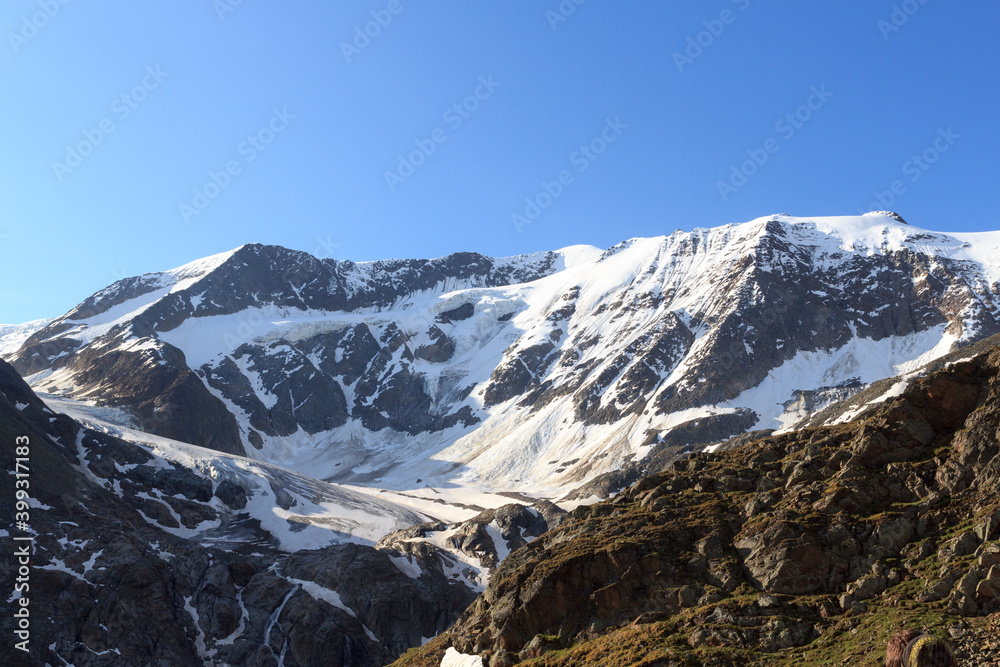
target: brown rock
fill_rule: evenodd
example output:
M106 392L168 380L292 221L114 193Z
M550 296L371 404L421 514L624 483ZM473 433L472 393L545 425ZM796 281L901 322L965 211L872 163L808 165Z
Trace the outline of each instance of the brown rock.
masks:
M990 605L1000 597L1000 565L994 565L989 571L987 575L977 586L975 592L975 600L981 604Z

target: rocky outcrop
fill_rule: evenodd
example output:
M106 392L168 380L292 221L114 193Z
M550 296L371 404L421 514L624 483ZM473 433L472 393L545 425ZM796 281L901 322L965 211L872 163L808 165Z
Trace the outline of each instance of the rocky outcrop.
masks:
M274 536L244 511L249 492L238 479L214 480L185 467L167 465L139 446L84 428L64 415L53 414L5 362L0 362L0 461L7 470L15 471L15 438L27 437L30 451L25 464L30 471L29 530L12 526L0 539L6 554L14 553L14 537L33 536L29 587L10 599L28 598L31 611L29 653L7 650L8 664L134 665L350 665L357 667L382 665L450 625L474 597L467 585L447 574L456 568L454 558L429 544L408 553L357 544L335 544L325 548L291 553L281 550ZM0 509L12 517L14 496L12 477L5 474ZM16 558L0 558L0 574L7 582L15 580ZM5 613L1 628L8 638L14 636L13 616Z
M79 349L73 348L73 354L59 353L51 360L49 368L72 376L71 386L96 390L102 404L126 409L132 414L135 425L143 431L233 454L245 454L236 419L221 400L210 392L195 372L188 368L183 353L174 347L159 341L138 341L127 326L119 325L90 344ZM36 368L34 358L20 355L13 362L14 369L26 375ZM61 389L60 393L71 393L72 389L55 386L51 390ZM40 342L38 346L46 349L50 342Z
M439 327L432 325L428 330L428 335L431 341L427 344L417 347L414 351L414 356L421 359L435 363L442 363L450 359L455 350L455 345Z
M693 454L642 480L608 502L573 510L560 526L512 553L497 569L487 588L453 628L424 648L405 655L397 665L439 665L446 648L482 657L484 665L531 663L542 655L545 665L648 664L812 664L877 658L890 633L901 627L926 627L953 639L972 665L1000 659L1000 647L988 630L1000 617L997 578L1000 574L1000 346L911 382L904 392L855 422L763 437L724 452Z
M477 559L490 570L494 570L508 553L527 544L548 530L556 526L564 513L555 506L550 504L552 508L547 517L537 510L518 504L508 504L494 510L486 510L474 517L459 524L447 539L448 544L458 551Z
M348 408L343 390L340 384L315 367L307 355L291 346L282 344L260 345L243 344L213 367L207 365L201 369L207 384L250 416L250 425L259 432L271 436L293 434L301 428L311 434L332 429L345 423L348 418ZM253 385L250 378L260 386L260 392Z
M461 578L472 588L480 588L508 555L513 551L528 544L549 530L557 527L567 513L551 502L540 500L528 505L513 503L494 509L485 510L471 518L451 526L439 521L411 526L386 535L376 543L376 548L393 550L406 555L429 549L436 550L435 544L441 544L451 553L463 555L465 563L454 563Z

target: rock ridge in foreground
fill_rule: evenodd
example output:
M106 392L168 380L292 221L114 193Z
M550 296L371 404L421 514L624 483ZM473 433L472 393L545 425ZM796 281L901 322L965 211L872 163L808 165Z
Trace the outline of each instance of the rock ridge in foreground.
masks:
M449 631L394 663L402 667L439 666L447 648L482 658L485 665L761 665L880 664L889 634L903 627L925 628L952 640L966 664L998 664L1000 650L1000 346L911 382L904 392L857 421L763 437L735 449L678 460L661 473L644 478L612 500L572 511L560 526L514 552L500 565L486 590Z
M259 667L315 665L377 667L449 626L474 598L468 586L447 575L451 562L442 551L427 545L406 552L351 543L289 553L279 550L272 535L250 516L238 514L248 502L242 488L225 481L210 481L180 467L152 469L153 455L136 445L88 428L47 408L9 365L0 360L0 466L15 471L15 438L29 438L30 543L13 540L27 535L23 528L0 531L0 546L8 557L0 559L0 579L11 584L7 609L12 612L18 598L28 597L30 610L29 653L12 648L16 619L7 612L0 625L8 643L3 665L137 666L234 665ZM12 594L18 565L14 547L31 543L29 587ZM2 475L0 510L13 519L15 491L13 475ZM205 539L204 525L231 519L215 540ZM223 503L233 511L220 512Z

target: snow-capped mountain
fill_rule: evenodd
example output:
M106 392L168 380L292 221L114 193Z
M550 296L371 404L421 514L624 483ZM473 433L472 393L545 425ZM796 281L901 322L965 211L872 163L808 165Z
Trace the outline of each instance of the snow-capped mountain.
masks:
M359 263L321 259L275 246L248 245L176 269L118 281L57 319L0 332L0 349L35 390L124 409L138 430L279 464L324 481L390 489L430 500L467 498L453 489L498 490L553 497L653 452L682 451L752 430L788 428L873 382L907 372L960 346L1000 332L1000 233L945 234L913 228L893 213L850 217L796 218L779 214L739 224L624 242L606 250L581 246L499 260L467 252L436 259Z

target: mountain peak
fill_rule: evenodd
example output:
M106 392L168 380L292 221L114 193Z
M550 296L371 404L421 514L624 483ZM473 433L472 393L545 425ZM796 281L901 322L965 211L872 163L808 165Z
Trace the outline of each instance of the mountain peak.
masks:
M895 212L891 211L872 211L864 215L867 216L882 216L889 217L893 219L902 224L908 224L904 218L899 214Z
M325 478L361 483L389 477L402 489L413 483L401 461L422 460L420 478L451 484L456 477L503 487L557 493L657 451L674 452L751 429L789 427L834 400L1000 330L1000 236L929 233L884 214L834 217L765 216L748 222L625 241L604 252L586 245L497 259L468 251L434 259L399 259L364 262L324 259L278 246L253 243L164 272L120 281L38 332L31 332L10 358L43 391L96 396L120 406L150 392L121 395L125 383L151 384L146 369L172 367L168 381L198 384L235 422L225 438L266 459L297 460ZM117 379L93 373L97 367L124 369ZM318 448L331 451L321 463L311 460ZM134 361L114 367L112 355Z

